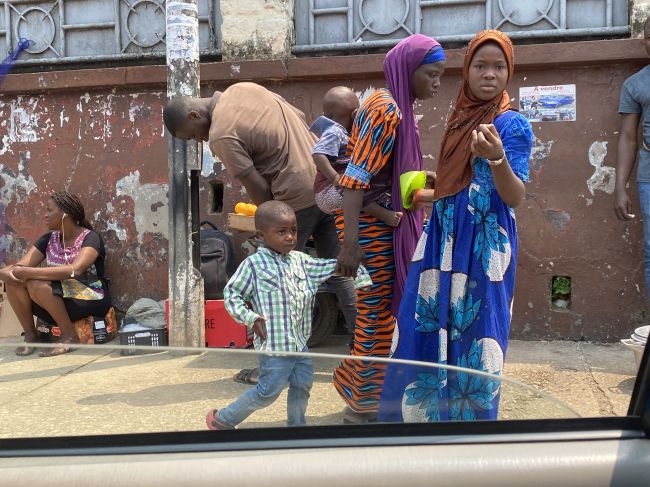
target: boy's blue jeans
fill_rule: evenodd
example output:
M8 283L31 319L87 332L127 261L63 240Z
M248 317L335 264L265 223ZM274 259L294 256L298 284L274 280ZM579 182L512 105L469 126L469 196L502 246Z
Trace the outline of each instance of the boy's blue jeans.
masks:
M646 292L649 300L650 298L650 183L644 182L638 182L638 188L641 212L643 217L644 241L645 274Z
M291 356L275 356L259 355L259 376L258 383L255 387L251 387L234 402L218 412L218 420L232 426L236 426L257 410L265 408L275 401L288 383L289 387L287 403L287 426L305 425L305 414L313 381L313 367L311 358ZM309 352L306 346L302 352Z

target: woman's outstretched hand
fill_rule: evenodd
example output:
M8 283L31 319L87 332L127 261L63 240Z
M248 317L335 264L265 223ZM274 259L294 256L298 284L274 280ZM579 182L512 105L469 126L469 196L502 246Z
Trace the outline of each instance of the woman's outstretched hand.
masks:
M493 124L480 124L472 133L471 149L473 154L485 159L494 161L503 158L505 155L502 142L496 128Z
M365 260L365 255L357 241L350 244L344 242L338 256L336 270L335 272L339 275L346 277L356 277L359 265Z

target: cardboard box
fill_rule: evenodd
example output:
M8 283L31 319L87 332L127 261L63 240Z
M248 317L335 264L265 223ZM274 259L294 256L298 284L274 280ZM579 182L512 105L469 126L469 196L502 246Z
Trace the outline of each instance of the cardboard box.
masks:
M255 233L256 229L254 219L254 217L250 216L242 215L234 213L228 213L227 222L227 226L229 230L237 230L246 232Z
M0 338L15 337L20 337L23 330L14 312L4 291L4 284L0 282Z

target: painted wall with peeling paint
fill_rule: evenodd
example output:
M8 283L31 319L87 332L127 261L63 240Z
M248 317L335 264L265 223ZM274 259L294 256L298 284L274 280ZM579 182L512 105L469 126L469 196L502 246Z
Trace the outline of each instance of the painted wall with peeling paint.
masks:
M2 211L0 224L5 223L5 230L0 241L0 258L10 261L21 255L46 229L43 220L43 206L50 193L65 189L79 194L85 205L87 216L103 237L109 251L109 272L118 306L123 308L142 295L160 298L166 294L167 216L167 146L161 118L162 91L144 92L120 92L112 90L101 92L50 93L33 96L0 96L0 200Z
M603 67L581 68L535 71L519 74L516 84L525 86L550 85L559 80L577 84L577 122L533 123L536 145L531 163L532 175L523 207L517 211L520 234L520 255L513 324L513 335L526 338L613 340L623 337L646 320L646 304L643 277L642 223L638 220L629 224L618 222L613 211L613 193L620 118L617 113L620 87L625 78L642 66L618 65ZM550 301L552 276L570 276L572 284L571 307L566 310L553 310ZM638 209L638 198L632 181L631 195Z
M615 46L610 54L620 60L607 63L592 59L588 65L573 62L574 58L588 59L594 51L591 43L518 47L517 58L521 65L508 89L516 105L519 86L577 84L577 122L533 123L536 140L531 162L531 181L524 204L517 211L521 239L512 335L519 338L615 340L646 321L640 220L622 224L613 217L611 189L619 120L616 114L619 92L624 79L643 65L641 50L626 62L633 41L605 41ZM0 255L10 261L21 254L44 230L41 211L48 193L66 188L79 194L109 250L108 267L118 305L123 309L140 297L165 298L167 283L167 146L161 115L164 98L164 68L154 81L151 76L158 68L130 68L115 80L136 79L132 86L109 90L96 87L115 74L110 70L69 73L68 91L42 88L42 94L27 96L18 93L32 82L30 75L9 76L4 86L18 94L0 96L0 225L6 229L0 237ZM286 63L266 61L237 63L240 69L234 74L230 61L202 66L204 96L227 86L234 79L257 79L304 111L309 121L320 115L322 94L334 84L348 84L361 96L382 85L380 56L363 56L296 60ZM425 164L435 169L444 123L459 85L461 51L452 51L441 90L433 101L417 104ZM242 186L224 173L223 166L205 151L201 204L202 217L225 227L226 215L238 201L247 199ZM555 275L571 275L573 288L571 307L564 311L551 310L550 281ZM222 212L213 212L213 186L217 182L223 182L224 203ZM49 82L62 83L63 74L45 75ZM83 87L83 82L97 85L93 92ZM236 249L245 236L234 235ZM566 58L557 69L559 56ZM277 77L285 81L267 81Z

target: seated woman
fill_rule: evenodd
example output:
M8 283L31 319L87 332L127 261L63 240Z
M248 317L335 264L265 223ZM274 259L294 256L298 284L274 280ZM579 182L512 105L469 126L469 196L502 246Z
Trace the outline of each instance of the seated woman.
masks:
M56 192L49 198L46 207L45 221L49 232L39 238L23 258L16 263L0 269L0 280L4 281L8 299L24 331L26 344L16 349L15 353L22 357L36 352L32 344L38 340L33 318L34 314L48 323L60 326L61 334L58 346L39 353L43 357L59 355L71 350L70 345L79 341L73 322L88 316L105 316L111 306L111 300L104 274L105 252L103 241L86 220L84 207L76 195L66 192ZM45 259L47 267L39 267Z

